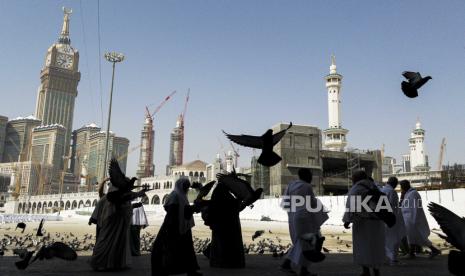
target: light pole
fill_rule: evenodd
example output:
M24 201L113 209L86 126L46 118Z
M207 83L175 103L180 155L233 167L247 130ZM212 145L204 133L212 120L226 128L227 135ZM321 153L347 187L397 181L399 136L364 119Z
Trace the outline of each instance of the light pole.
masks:
M109 137L110 126L111 116L112 104L112 100L114 81L115 68L115 64L119 62L122 62L125 58L123 54L114 52L107 52L104 56L106 60L112 63L112 79L111 83L110 96L109 107L107 124L106 137L106 142L104 155L103 172L103 178L105 178L107 173L107 161L108 157Z

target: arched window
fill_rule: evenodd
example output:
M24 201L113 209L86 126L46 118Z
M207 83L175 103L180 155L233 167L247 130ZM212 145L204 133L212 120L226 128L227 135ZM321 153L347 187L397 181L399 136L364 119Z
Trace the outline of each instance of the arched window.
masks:
M151 203L152 204L156 205L160 204L160 199L158 195L154 195L152 198Z

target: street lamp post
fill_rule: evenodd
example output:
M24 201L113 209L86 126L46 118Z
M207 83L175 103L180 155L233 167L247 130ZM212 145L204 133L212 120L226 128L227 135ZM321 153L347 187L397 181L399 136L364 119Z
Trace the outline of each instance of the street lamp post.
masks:
M122 62L125 58L123 54L114 52L109 52L104 54L104 56L106 60L112 63L112 76L110 94L109 108L108 115L107 125L106 136L106 142L104 155L103 172L103 178L105 178L107 173L108 148L109 146L109 138L110 124L111 118L112 104L112 100L114 81L115 68L115 64L119 62Z

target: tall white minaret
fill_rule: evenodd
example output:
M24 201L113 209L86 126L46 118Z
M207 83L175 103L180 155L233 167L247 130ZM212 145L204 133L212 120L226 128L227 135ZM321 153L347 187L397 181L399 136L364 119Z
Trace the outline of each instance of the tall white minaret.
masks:
M409 140L410 154L410 165L412 171L424 171L429 170L428 161L428 156L426 155L424 143L425 137L425 130L421 128L421 124L418 119L415 128L412 132Z
M323 131L325 139L324 145L326 149L337 151L343 151L347 143L346 137L347 137L348 130L342 128L341 123L341 114L340 110L341 98L342 75L338 74L334 55L332 55L331 58L330 72L329 75L325 76L326 86L328 93L328 120L329 124L328 129Z

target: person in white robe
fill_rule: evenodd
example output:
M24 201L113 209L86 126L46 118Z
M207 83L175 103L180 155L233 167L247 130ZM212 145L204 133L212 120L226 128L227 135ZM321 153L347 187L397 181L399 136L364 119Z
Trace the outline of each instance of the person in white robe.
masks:
M309 271L310 261L305 258L303 254L303 250L310 250L308 242L304 241L303 236L310 233L320 236L320 226L328 219L328 215L324 212L322 204L319 204L315 196L311 185L312 179L312 172L308 169L301 169L298 171L299 179L290 183L285 191L282 205L288 213L288 219L290 236L292 241L292 246L289 251L284 262L281 266L281 269L288 272L292 272L291 262L295 266L300 267L300 276L313 275ZM299 200L294 197L298 197L312 201L308 204L296 204ZM321 209L316 208L319 205ZM312 210L314 207L316 211Z
M389 260L390 265L394 265L398 264L398 253L400 245L402 240L406 234L404 221L401 209L399 205L399 198L397 193L395 189L398 185L398 179L395 177L390 177L387 182L387 184L380 190L386 195L394 213L396 217L396 224L392 227L385 226L386 233L385 242L385 251L386 255Z
M373 189L379 189L374 183L368 179L368 175L362 170L354 172L352 179L353 184L347 196L346 211L343 217L344 226L347 230L352 222L353 256L354 262L363 268L362 276L371 276L370 268L376 276L380 275L379 267L383 265L385 257L385 227L383 221L377 218L375 213L369 212L363 208L357 208L356 204L352 204L359 202ZM376 207L371 204L368 204L372 210Z
M416 189L412 188L408 180L403 180L400 182L402 194L403 192L401 207L406 229L407 238L410 249L410 257L414 259L417 247L428 247L431 251L431 257L438 255L442 252L433 246L432 242L428 238L430 234L430 229L423 209L421 196Z
M131 255L134 256L141 256L140 249L140 235L141 229L145 228L149 225L144 208L142 203L140 199L132 202L133 214L130 229L130 240L129 238L130 243Z

